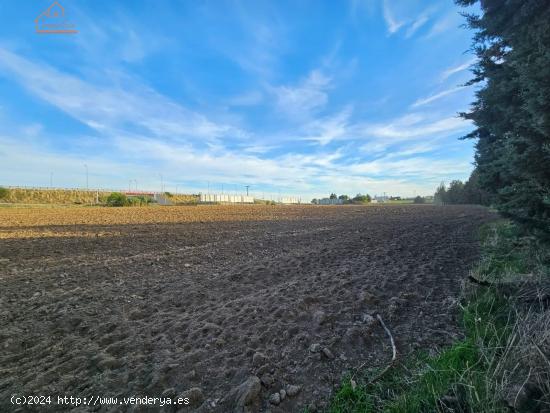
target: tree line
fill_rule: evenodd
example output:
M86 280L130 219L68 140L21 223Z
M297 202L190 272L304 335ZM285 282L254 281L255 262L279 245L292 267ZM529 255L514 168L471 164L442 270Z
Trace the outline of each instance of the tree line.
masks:
M351 198L347 195L343 194L338 196L337 194L331 193L328 199L337 199L341 200L345 204L361 204L370 203L372 199L370 195L366 194L365 195L361 194L357 194L355 197ZM311 203L316 204L321 200L316 199L312 199Z
M455 0L460 6L470 6L479 2L482 14L465 14L468 27L475 31L472 48L478 59L473 68L473 77L466 85L479 85L475 99L469 111L460 114L464 119L471 120L475 126L475 130L463 138L475 140L475 171L467 182L453 181L448 187L440 186L435 193L442 203L490 203L504 215L514 220L525 228L545 237L550 237L550 29L550 2L537 0Z

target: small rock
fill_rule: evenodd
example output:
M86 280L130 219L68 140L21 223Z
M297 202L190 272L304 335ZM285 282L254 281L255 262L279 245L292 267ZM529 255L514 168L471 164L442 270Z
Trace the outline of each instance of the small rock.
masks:
M192 370L190 371L184 375L184 378L191 380L196 378L196 371L194 370ZM179 365L176 365L176 367L179 367Z
M326 318L326 313L320 310L318 311L317 311L313 314L313 318L314 322L318 325L322 325L325 322Z
M321 354L320 352L318 353L314 353L310 356L313 360L320 361L321 359Z
M274 381L273 377L267 374L264 374L260 379L261 382L264 387L268 388L272 386L274 382Z
M311 353L317 353L321 351L321 347L319 343L314 343L312 344L311 345L309 349Z
M161 395L162 398L169 398L171 399L175 397L176 393L175 389L173 388L169 388L165 390L164 390Z
M204 396L202 391L199 387L195 387L183 392L180 396L180 398L188 398L190 407L196 407L202 404L204 400Z
M279 393L274 393L269 397L269 401L271 404L278 405L279 405L281 401L281 398Z
M334 355L329 348L325 347L322 350L323 355L327 358L330 359L334 359L335 357Z
M362 322L370 326L376 323L376 319L372 316L370 314L366 314L366 313L362 315Z
M252 360L254 366L260 366L266 363L268 359L263 353L257 352L255 353L254 354Z
M281 401L285 399L287 395L286 390L282 389L279 392L280 397Z
M191 264L187 263L186 264L185 262L184 267L187 268L191 267Z
M256 370L257 375L260 376L264 375L266 373L270 372L271 368L269 364L266 364L260 367Z
M288 385L286 388L286 393L289 397L293 397L297 395L300 392L301 388L300 386L296 385Z
M247 380L242 383L228 392L220 402L221 406L225 409L222 411L241 412L250 412L259 411L260 405L260 400L261 384L260 379L256 376L250 376Z

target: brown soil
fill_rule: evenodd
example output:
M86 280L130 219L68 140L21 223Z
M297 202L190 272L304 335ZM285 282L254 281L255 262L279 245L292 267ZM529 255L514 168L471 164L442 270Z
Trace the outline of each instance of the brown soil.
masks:
M230 390L254 374L263 380L258 402L261 411L296 412L308 405L322 406L345 374L366 361L366 367L384 366L392 355L385 332L368 316L378 312L392 331L401 356L419 347L432 352L460 336L455 310L461 282L478 255L477 228L493 217L485 208L467 207L410 206L329 207L217 206L204 207L0 209L0 411L16 411L9 401L11 394L42 395L160 396L163 392L179 394L195 386L201 389L205 400L199 411L228 411L218 403ZM270 405L268 396L290 384L302 386L297 396L285 398L278 406ZM101 406L98 411L124 411L123 407ZM311 352L312 343L331 351ZM61 407L53 405L49 411L59 411Z

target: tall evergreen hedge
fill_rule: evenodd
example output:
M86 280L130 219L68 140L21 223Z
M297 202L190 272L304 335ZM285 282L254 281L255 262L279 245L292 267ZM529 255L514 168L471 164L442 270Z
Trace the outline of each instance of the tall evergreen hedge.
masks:
M479 3L482 13L478 15L466 14L467 26L475 31L473 49L479 59L473 70L474 76L470 83L480 85L470 111L460 115L474 122L476 129L465 138L476 138L476 150L475 159L479 185L491 194L494 205L505 215L545 236L550 236L550 0L455 0L458 5L467 6Z

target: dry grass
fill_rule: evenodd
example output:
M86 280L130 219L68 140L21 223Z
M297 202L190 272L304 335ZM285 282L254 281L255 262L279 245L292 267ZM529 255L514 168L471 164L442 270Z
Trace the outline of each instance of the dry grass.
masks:
M111 192L102 192L96 193L95 191L55 189L36 189L10 188L6 198L1 202L27 204L77 204L88 205L96 203L96 199L99 195L100 200L106 198Z

